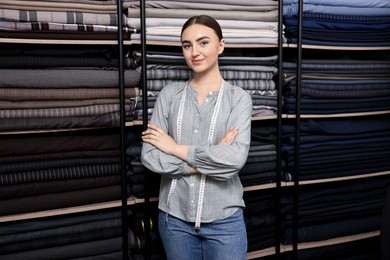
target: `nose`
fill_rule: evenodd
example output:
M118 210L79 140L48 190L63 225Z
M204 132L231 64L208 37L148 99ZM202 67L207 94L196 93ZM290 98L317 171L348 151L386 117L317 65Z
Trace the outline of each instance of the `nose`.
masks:
M197 47L198 46L193 46L192 49L191 53L193 57L194 56L198 56L199 55L199 51Z

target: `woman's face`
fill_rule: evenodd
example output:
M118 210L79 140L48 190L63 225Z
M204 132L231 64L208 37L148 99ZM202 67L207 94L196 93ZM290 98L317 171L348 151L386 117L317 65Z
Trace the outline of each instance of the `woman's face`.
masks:
M224 48L224 41L219 39L214 30L206 26L198 24L193 24L184 30L181 37L183 54L187 64L195 73L201 73L211 71L216 68L218 69L218 56L223 52Z

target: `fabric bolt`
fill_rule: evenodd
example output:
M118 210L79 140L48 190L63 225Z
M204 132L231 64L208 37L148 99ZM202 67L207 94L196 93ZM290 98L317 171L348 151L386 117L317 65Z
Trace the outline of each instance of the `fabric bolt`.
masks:
M91 34L92 32L99 33L117 33L118 29L117 26L103 25L86 25L79 23L73 24L50 22L41 22L37 21L29 22L2 21L0 22L0 32L3 31L24 32L74 32L78 33L82 32ZM130 33L137 32L129 28L125 28L124 32Z
M353 118L343 118L321 119L308 119L302 120L301 124L301 128L305 133L316 134L345 134L345 135L362 133L377 132L386 131L390 129L390 122L387 120L382 120L386 118L385 116L371 116L373 117ZM294 133L295 127L285 124L283 127L283 133Z
M242 38L259 38L263 37L265 38L269 37L274 38L277 34L278 33L270 30L250 29L243 29L245 28L237 29L233 29L225 28L227 29L222 29L222 32L226 41L229 42L229 39L237 37ZM165 27L159 26L161 27L148 27L146 30L148 35L152 36L153 35L161 36L176 37L180 37L181 29L181 27Z
M61 152L88 151L100 151L116 149L120 146L120 138L119 133L112 129L104 129L98 130L71 132L49 133L43 135L5 136L4 135L0 137L1 142L0 151L1 156L18 156L23 155L46 154Z
M302 227L298 229L298 242L319 241L339 237L368 232L378 230L380 225L380 221L379 217L375 216L374 217L370 217L343 221L339 221L322 225ZM283 244L292 244L292 230L287 230L285 234Z
M306 2L303 6L303 13L319 13L339 15L359 16L386 16L390 15L390 6L383 0L382 3L374 4L350 4L341 5L329 4L328 2L320 4L314 4ZM283 9L283 16L290 17L297 16L298 12L298 2L293 3L290 1L288 2L284 2ZM361 1L358 2L361 3Z
M390 99L387 95L383 97L365 98L346 99L348 98L332 99L319 99L301 98L301 111L304 113L315 113L319 114L330 113L344 113L353 112L376 111L386 110L390 109ZM296 108L296 99L293 97L285 97L284 109L288 113L294 113Z
M93 260L100 259L105 260L110 259L115 260L119 260L124 258L123 255L123 250L119 250L121 251L111 253L103 254L99 254L85 257L81 257L73 258L75 260ZM132 255L130 255L130 260L142 260L144 259L142 255L138 255L139 258L137 258Z
M16 234L28 233L34 231L39 231L53 228L57 228L98 221L117 219L121 219L121 212L119 208L115 208L113 209L104 209L96 211L82 212L83 213L64 215L54 216L46 218L26 219L19 221L13 222L9 222L5 225L2 225L0 231L0 236ZM129 218L133 213L130 209L128 211Z
M48 69L0 69L0 88L24 88L28 89L51 88L55 89L68 88L86 88L97 89L92 91L99 91L98 88L104 88L107 90L100 90L108 92L110 88L118 88L119 84L118 75L118 69L83 68L50 68ZM134 70L124 70L125 87L128 88L137 87L140 81L140 74ZM78 94L75 93L70 99L76 99ZM78 78L76 82L68 80L71 78ZM93 97L92 93L88 93L91 99Z
M85 116L83 117L108 114L121 111L119 104L101 104L99 105L94 105L78 107L64 108L55 108L33 109L19 109L15 110L11 109L3 110L0 111L0 119L25 118L48 118L53 117L58 118L62 117L66 118L68 117L72 117Z
M384 0L372 0L368 1L364 0L358 0L351 2L343 2L341 3L336 1L318 0L304 0L303 2L304 4L323 5L335 6L350 7L368 8L373 7L381 8L386 7L390 7L390 3L388 1ZM296 4L296 0L284 0L285 5L286 4Z
M57 108L66 108L83 107L88 106L99 105L118 104L120 100L113 98L107 98L107 99L73 100L63 100L53 101L49 100L45 101L19 101L15 102L11 101L0 101L0 108L3 109L13 110L16 109L34 109ZM129 106L130 104L130 100L126 99L125 104Z
M277 69L269 66L236 66L220 65L221 74L226 80L231 79L264 79L268 80L273 78L275 76ZM192 72L187 66L183 65L182 66L176 65L166 65L150 64L146 66L147 70L147 75L148 79L180 79L185 80L192 76Z
M302 68L305 72L308 71L319 71L317 70L325 71L329 71L335 74L342 74L349 70L354 71L358 70L361 71L370 71L371 73L375 73L375 71L382 69L389 70L390 63L386 60L377 60L371 59L365 60L361 60L349 58L337 59L302 59ZM283 61L283 68L290 69L295 69L298 63L295 62L287 61Z
M112 185L106 187L73 191L51 193L53 194L47 194L15 199L1 200L0 209L1 215L8 215L54 209L78 206L109 201L119 200L121 195L120 189L120 185Z
M2 255L0 256L6 259L20 259L33 260L56 259L73 258L89 256L95 256L101 254L106 254L121 251L122 240L121 236L112 238L85 242L67 245L61 245L53 247L46 248L20 252Z
M114 88L22 88L8 87L6 88L0 88L0 93L3 99L10 101L28 101L51 100L87 100L95 98L119 98L119 90ZM129 97L135 97L139 95L139 88L125 88L125 96Z
M222 19L218 19L218 23L220 24L222 28L239 29L244 29L242 28L251 29L257 29L270 30L274 31L278 29L277 26L277 22L250 21L244 20L236 20ZM186 18L165 18L161 17L157 18L148 17L145 21L147 27L153 27L166 26L179 27L185 23ZM126 21L128 26L137 29L138 31L141 29L140 18L128 17Z
M118 59L114 57L101 57L105 53L101 53L95 52L93 58L81 53L78 55L73 54L72 56L68 55L69 56L50 56L49 53L44 53L42 50L42 53L38 53L35 55L31 55L15 54L11 55L3 54L0 55L0 68L15 68L19 69L26 68L42 68L71 67L116 67L118 63ZM124 68L131 68L133 62L131 58L124 58ZM59 52L63 50L57 50Z
M2 246L1 252L3 252L3 246L9 244L14 244L14 243L30 241L56 237L61 236L74 235L86 232L96 231L98 229L108 229L117 227L117 228L121 226L122 222L120 218L116 219L106 220L92 222L55 228L25 233L9 235L1 236L0 239L0 243ZM121 233L116 230L117 236ZM74 239L76 240L76 236Z
M107 149L99 150L67 151L69 152L64 151L47 153L31 154L23 154L11 156L4 156L0 158L0 163L3 164L13 163L20 162L27 162L42 161L57 160L73 158L77 158L92 157L94 158L99 157L120 157L120 152L119 148L117 149Z
M7 199L11 199L20 197L33 196L43 194L76 190L84 189L89 188L95 188L110 185L120 184L120 175L111 175L113 176L92 177L79 179L75 179L54 181L50 181L27 183L18 184L10 185L5 185L0 188L0 200Z
M30 130L37 130L60 129L82 128L99 127L118 127L120 124L120 117L119 112L116 112L107 114L92 116L87 116L67 117L65 121L63 117L39 118L20 118L3 120L2 124L0 126L1 131Z
M50 247L66 245L77 243L90 242L98 240L108 239L121 236L121 226L111 226L107 228L97 226L99 231L94 230L90 231L85 231L75 232L72 234L66 234L66 227L61 231L65 233L57 236L45 238L31 240L2 245L1 254L6 254L17 253L21 251L20 248L23 248L23 251L37 250L46 248Z
M314 89L303 88L305 87L301 88L301 95L305 97L316 98L366 98L375 97L388 96L390 95L390 91L389 89L377 90L348 90L344 91L340 90L336 91L329 91L325 90L325 91ZM293 92L297 91L296 87L289 87L289 91Z
M0 174L0 183L3 185L8 185L26 183L30 183L40 181L50 181L68 179L77 179L89 177L105 176L119 174L121 167L119 163L114 164L97 164L93 165L71 166L64 167L60 168L44 169L24 171L12 173Z
M344 243L332 245L328 246L318 247L311 249L299 250L298 255L299 259L305 260L314 259L323 260L327 259L338 258L354 260L367 259L380 259L379 249L378 246L379 242L378 241L379 237L377 236L372 238L362 239L355 241ZM286 255L286 259L290 260L294 258L288 253Z

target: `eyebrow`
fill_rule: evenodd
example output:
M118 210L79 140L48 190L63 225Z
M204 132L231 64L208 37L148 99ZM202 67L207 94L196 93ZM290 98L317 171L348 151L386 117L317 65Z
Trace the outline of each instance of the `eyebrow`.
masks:
M201 37L197 39L196 38L196 42L197 42L201 41L205 39L209 39L211 38L207 36L203 36ZM183 40L182 43L182 44L189 43L191 42L187 40Z

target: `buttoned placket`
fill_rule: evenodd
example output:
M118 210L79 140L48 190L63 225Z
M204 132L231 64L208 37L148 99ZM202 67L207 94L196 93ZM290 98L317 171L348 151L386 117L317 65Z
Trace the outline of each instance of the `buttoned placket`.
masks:
M196 208L195 211L196 218L195 225L195 229L199 229L200 227L201 216L202 212L204 195L204 191L206 180L206 175L200 175L201 177L199 186L198 197L197 202L193 198L193 194L196 194L196 191L190 193L191 213L194 204ZM213 110L213 113L208 134L208 142L212 143L215 127L216 121L218 116L223 93L224 89L224 82L222 79L221 85L215 106ZM181 141L181 129L183 116L183 112L186 96L186 91L188 86L187 84L180 103L177 124L177 139L179 144ZM207 108L210 96L212 96L212 92L210 92L205 100L207 105L203 104L200 108L196 100L198 99L193 97L193 102L196 102L195 106L199 115L199 119L200 121L200 111L205 109L205 106L207 110ZM167 200L167 204L169 204L170 197L174 191L178 179L172 179L171 185ZM197 133L199 133L199 120L198 125L196 136L198 141L194 143L199 143L199 139L201 135ZM194 177L198 178L199 175L195 175ZM194 132L192 137L194 139Z

